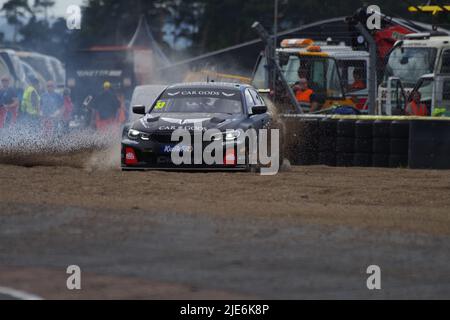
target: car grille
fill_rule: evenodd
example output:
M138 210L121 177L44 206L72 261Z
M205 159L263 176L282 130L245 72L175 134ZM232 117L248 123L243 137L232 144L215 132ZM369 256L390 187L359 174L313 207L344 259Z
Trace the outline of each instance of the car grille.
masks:
M151 139L157 142L162 143L173 143L171 140L171 136L172 132L158 132L160 133L155 133L151 134Z
M158 132L152 133L150 138L154 141L159 143L168 144L173 144L178 142L176 141L172 141L171 139L172 131L168 131L170 132ZM194 141L194 134L195 133L191 132L191 141Z

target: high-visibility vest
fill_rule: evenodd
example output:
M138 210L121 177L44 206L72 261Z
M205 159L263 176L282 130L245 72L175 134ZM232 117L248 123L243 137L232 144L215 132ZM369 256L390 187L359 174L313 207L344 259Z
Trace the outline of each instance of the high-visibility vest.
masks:
M425 104L421 103L417 104L415 101L411 101L410 103L411 109L411 113L416 116L426 116L427 114L427 108Z
M313 95L313 90L311 89L307 89L303 91L301 90L297 90L296 93L296 97L297 101L302 102L310 102L310 97L312 93Z
M355 81L351 86L350 89L352 90L365 89L366 87L365 83L361 80L359 80Z
M34 116L39 114L39 110L40 98L39 94L33 86L28 86L25 90L23 96L21 108L21 111L30 115ZM37 106L33 106L32 101L32 94L35 93L37 97L38 101L38 105Z

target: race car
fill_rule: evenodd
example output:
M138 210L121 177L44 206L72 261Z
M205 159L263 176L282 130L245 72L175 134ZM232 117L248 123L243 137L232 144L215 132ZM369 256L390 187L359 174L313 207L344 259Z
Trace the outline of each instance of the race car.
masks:
M260 129L268 129L272 123L272 118L264 101L255 88L249 85L232 83L204 82L176 84L166 87L154 102L147 110L146 105L133 105L132 112L141 116L130 124L124 126L122 137L121 158L121 166L123 170L149 169L219 169L252 170L258 167L258 163L254 161L258 144L252 138L259 139Z

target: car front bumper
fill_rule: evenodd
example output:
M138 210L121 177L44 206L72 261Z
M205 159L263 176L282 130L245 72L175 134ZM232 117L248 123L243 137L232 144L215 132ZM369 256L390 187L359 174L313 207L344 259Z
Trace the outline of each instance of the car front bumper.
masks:
M169 170L244 170L248 168L243 150L244 145L235 141L231 143L223 144L223 155L226 155L230 149L234 150L235 160L233 163L225 163L223 158L222 163L216 164L207 164L202 161L202 163L194 163L193 154L194 156L194 151L191 152L191 163L176 165L172 161L170 152L164 152L165 148L170 144L147 140L149 141L138 140L133 140L126 138L122 139L121 156L121 166L123 170L148 170L152 169ZM127 151L130 147L135 154L136 160L131 163L127 162ZM207 144L202 145L202 153L204 148ZM169 145L173 147L174 143Z

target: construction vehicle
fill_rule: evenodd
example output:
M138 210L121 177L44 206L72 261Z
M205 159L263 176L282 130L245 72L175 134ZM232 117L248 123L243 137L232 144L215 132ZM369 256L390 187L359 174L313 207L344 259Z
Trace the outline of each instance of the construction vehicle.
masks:
M402 95L407 100L412 90L417 87L421 87L423 92L435 92L439 97L443 94L435 91L444 88L440 85L433 86L435 81L446 76L450 76L450 35L439 32L430 32L428 33L420 33L407 35L396 43L388 57L383 80L378 89L378 100L377 113L390 115L402 111L404 103L401 98ZM431 104L429 108L434 108L435 104ZM427 100L431 103L431 95ZM428 78L428 82L423 80Z
M398 95L405 95L406 99L410 94L413 89L419 85L423 87L423 83L417 83L418 79L425 75L425 78L421 80L450 75L450 35L438 32L406 34L402 40L397 41L387 58L387 62L383 79L378 89L378 98L377 113L390 115L397 112L401 112L403 108L403 102ZM422 88L422 90L433 92L432 85L433 81L425 81L424 83L428 83L429 89ZM436 89L440 88L439 84Z
M428 116L450 116L450 74L426 74L421 76L411 89L403 87L401 80L397 77L390 77L390 85L387 89L389 99L387 100L385 113L392 115L404 115L408 104L418 92L420 99L420 103L425 105L428 111Z
M313 90L316 97L320 104L319 109L324 110L331 108L333 106L346 106L354 108L355 104L352 99L346 98L345 93L339 72L338 64L335 58L329 53L324 51L310 39L286 39L282 41L281 48L274 49L273 42L268 34L260 24L256 22L253 27L255 28L266 45L266 50L258 59L252 78L252 85L258 89L261 93L267 93L272 101L276 101L277 106L281 107L283 113L301 113L308 112L310 108L310 103L302 102L297 101L292 88L299 79L298 72L302 72L308 81L309 88ZM277 55L274 57L274 51Z

